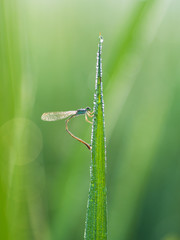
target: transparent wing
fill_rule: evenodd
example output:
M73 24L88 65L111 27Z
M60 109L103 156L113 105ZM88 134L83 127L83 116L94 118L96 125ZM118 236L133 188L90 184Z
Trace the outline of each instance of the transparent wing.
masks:
M68 117L77 113L77 111L67 111L65 112L50 112L44 113L41 117L42 120L45 121L55 121L67 118Z

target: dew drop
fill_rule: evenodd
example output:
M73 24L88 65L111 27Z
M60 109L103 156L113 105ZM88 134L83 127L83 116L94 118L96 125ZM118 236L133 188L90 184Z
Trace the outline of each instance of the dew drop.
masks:
M100 43L104 43L102 42L104 41L102 36L100 36Z

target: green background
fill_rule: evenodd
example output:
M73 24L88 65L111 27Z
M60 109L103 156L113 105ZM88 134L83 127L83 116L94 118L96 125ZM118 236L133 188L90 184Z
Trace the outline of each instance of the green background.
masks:
M96 64L96 56L99 31L103 36L103 78L106 128L107 152L108 223L108 235L110 240L180 240L180 234L180 84L180 33L179 29L180 17L180 2L176 0L113 0L109 1L21 0L0 0L0 239L27 240L78 240L83 239L89 183L90 152L81 144L70 137L65 130L64 120L50 123L41 121L42 112L74 110L88 106L93 107ZM91 127L82 116L70 122L70 128L73 133L90 143Z

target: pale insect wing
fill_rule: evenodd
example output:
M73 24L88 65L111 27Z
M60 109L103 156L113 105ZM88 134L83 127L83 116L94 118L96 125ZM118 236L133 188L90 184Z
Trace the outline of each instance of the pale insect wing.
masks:
M44 113L41 117L42 120L45 121L55 121L67 118L68 117L77 113L77 111L67 111L65 112L50 112Z

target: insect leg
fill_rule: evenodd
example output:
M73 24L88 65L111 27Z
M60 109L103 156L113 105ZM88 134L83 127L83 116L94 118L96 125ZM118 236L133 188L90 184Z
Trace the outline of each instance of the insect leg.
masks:
M88 120L87 115L87 113L85 113L85 120L90 123L92 124L92 122Z
M94 112L86 112L89 117L93 117L94 116Z

